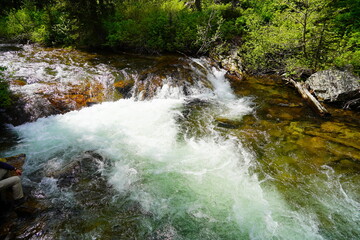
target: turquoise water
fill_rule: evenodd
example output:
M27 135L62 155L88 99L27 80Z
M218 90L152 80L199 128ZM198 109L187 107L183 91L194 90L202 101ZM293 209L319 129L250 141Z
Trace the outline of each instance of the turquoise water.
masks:
M292 142L303 140L302 133L294 130L298 128L305 129L310 126L296 126L287 122L263 123L262 116L257 113L259 103L255 96L243 97L235 94L224 76L225 71L210 67L206 61L199 59L191 59L211 83L211 89L201 85L194 85L190 95L185 96L178 87L165 84L157 91L157 95L151 99L140 101L135 98L106 102L64 114L52 116L11 128L21 139L15 148L4 152L9 155L24 152L29 156L25 167L24 182L36 189L35 194L42 202L55 206L43 216L48 223L46 232L41 234L43 238L50 237L61 239L356 239L359 235L359 197L356 185L359 180L357 172L340 173L336 168L324 163L309 163L312 158L310 150L303 149ZM88 177L68 187L60 186L57 177L52 177L46 173L59 171L89 151L100 154L103 158L95 161L96 172L88 172ZM244 128L220 128L218 119L225 119L244 124ZM247 123L249 117L256 120L252 123Z

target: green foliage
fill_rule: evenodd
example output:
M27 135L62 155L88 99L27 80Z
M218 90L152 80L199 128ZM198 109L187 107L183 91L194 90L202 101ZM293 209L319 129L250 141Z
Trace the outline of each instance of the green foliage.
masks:
M247 31L245 44L242 47L245 62L250 70L257 71L280 70L291 72L296 72L297 69L306 68L317 70L323 69L335 65L342 66L347 64L351 64L355 70L359 67L356 56L356 44L351 39L356 39L353 37L348 37L344 40L344 36L340 36L339 32L336 32L336 20L339 15L345 14L344 9L338 9L333 5L331 0L275 0L257 5L251 5L243 12L247 18L246 25ZM346 29L355 29L351 27Z
M196 42L201 46L198 51L198 53L206 53L215 42L220 39L222 34L221 30L222 24L224 21L222 17L220 16L219 12L212 10L209 14L209 15L206 22L206 24L201 25L200 23L197 27L197 37Z
M18 10L15 10L11 11L8 17L7 24L7 31L10 36L14 36L19 39L29 39L31 35L31 31L33 27L33 19L31 19L31 17L30 12L26 9L22 9Z
M58 9L54 9L51 11L52 17L51 15L52 27L51 32L47 41L53 45L62 45L69 46L74 44L78 38L78 32L77 34L78 27L75 19L71 19L68 13L65 12Z
M22 0L4 0L6 1L1 1L0 16L6 16L10 10L19 8L21 5L22 4Z
M3 20L5 26L0 32L3 36L7 36L14 39L19 40L30 40L35 42L44 43L46 39L47 30L47 26L44 24L44 20L45 16L43 11L40 11L30 6L30 8L26 7L16 10L15 9L11 10L6 19Z
M174 49L178 49L179 51L188 52L188 51L193 52L198 50L200 46L196 41L198 32L197 27L199 22L202 21L203 13L197 12L184 11L178 14L174 23L174 28L176 32L174 38L174 40L172 44Z
M165 51L208 54L209 50L238 43L248 70L260 72L275 71L292 73L305 68L316 70L332 67L350 68L359 74L360 70L359 56L360 12L360 0L265 0L261 1L251 0L236 1L228 0L199 0L195 1L173 0L66 0L13 0L4 4L0 12L0 35L18 40L29 40L49 45L98 47L107 46L122 49L157 53Z
M337 0L339 1L334 1L333 6L335 8L340 10L338 14L335 16L334 21L335 25L334 28L338 33L342 35L347 34L351 32L359 32L360 30L360 22L359 18L360 14L360 0Z
M354 32L356 33L351 33L350 36L343 36L340 46L341 46L338 50L338 54L335 58L334 61L335 65L341 68L349 68L353 71L359 75L360 75L360 32Z
M6 37L7 35L7 31L6 18L4 17L0 17L0 37Z
M5 69L4 67L0 67L0 108L6 108L10 106L11 106L12 102L11 95L11 93L9 89L9 85L7 81L3 79L3 75L2 73Z
M186 7L182 1L176 0L169 1L159 1L155 2L143 1L125 1L117 7L116 14L104 22L108 33L108 45L116 47L121 47L144 50L151 52L172 51L194 52L198 51L202 52L206 52L209 48L220 36L220 26L222 22L222 18L219 10L209 8L207 11L194 11Z

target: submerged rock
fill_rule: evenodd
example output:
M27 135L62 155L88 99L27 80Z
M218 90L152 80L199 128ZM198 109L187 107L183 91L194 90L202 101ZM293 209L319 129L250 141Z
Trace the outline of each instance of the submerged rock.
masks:
M235 120L224 118L218 118L214 119L216 120L218 127L226 128L231 129L236 129L242 126L242 124L243 124L241 120Z
M46 172L46 176L54 178L58 180L58 187L69 187L74 184L78 183L84 179L89 177L95 180L101 175L98 171L99 166L104 162L104 158L100 155L94 152L90 151L86 151L78 157L74 159L67 164L63 166L59 169L50 169Z
M47 195L55 193L47 193L40 187L41 183L34 182L24 188L24 193L28 197L26 203L17 208L14 208L1 202L0 207L0 239L69 239L66 237L57 236L59 228L68 223L75 226L77 223L76 218L85 208L92 212L93 216L106 215L110 213L103 213L105 207L111 204L113 193L105 178L101 174L100 170L107 161L99 154L92 151L86 151L73 158L70 162L56 169L49 169L44 175L50 179L54 179L56 183L53 190L58 189L57 193L48 199ZM17 167L25 158L25 154L6 158L7 161ZM130 212L127 206L126 214L139 214ZM65 196L71 195L71 203ZM2 207L7 207L6 211L3 211ZM72 230L76 231L78 226ZM88 219L92 219L90 215ZM97 223L96 217L94 220Z
M320 100L328 102L339 103L343 108L360 110L360 79L350 73L345 71L333 70L324 70L316 73L310 76L305 82L308 87L313 90L316 97Z

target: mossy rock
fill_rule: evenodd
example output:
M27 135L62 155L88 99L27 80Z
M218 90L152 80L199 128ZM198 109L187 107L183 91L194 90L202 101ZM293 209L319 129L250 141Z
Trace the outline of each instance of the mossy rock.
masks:
M220 127L232 129L240 128L243 124L244 123L240 120L233 120L225 118L216 118L215 121L217 122L217 126Z

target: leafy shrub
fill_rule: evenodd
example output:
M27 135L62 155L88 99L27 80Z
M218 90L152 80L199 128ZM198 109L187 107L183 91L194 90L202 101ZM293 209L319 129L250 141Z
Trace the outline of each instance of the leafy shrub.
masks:
M1 17L0 20L0 37L6 37L7 35L6 19L5 17Z
M202 18L202 14L198 12L183 11L179 13L175 16L173 26L175 33L173 42L171 44L173 48L177 50L186 52L191 51L196 51L200 47L198 43L196 43L197 35L197 26L199 22L200 22Z
M71 19L69 15L66 13L59 11L54 11L52 12L53 16L53 21L51 33L49 37L48 41L51 41L51 44L61 45L70 46L68 45L73 45L75 43L79 36L77 32L78 26L75 19Z
M357 74L360 75L360 32L351 33L349 37L344 37L342 41L343 48L338 49L339 54L338 55L334 60L335 65L341 68L349 68Z
M33 27L33 22L30 15L28 10L26 9L22 9L18 10L12 10L8 16L7 23L7 31L8 35L20 40L29 39L31 35L31 31Z
M7 36L16 40L30 40L34 42L44 43L46 42L47 32L48 30L44 20L45 19L45 15L43 11L39 11L35 9L29 9L24 7L18 10L12 10L9 14L4 22L6 27L3 30Z
M206 52L213 43L226 31L227 36L234 33L234 29L235 19L232 19L230 23L222 29L220 27L224 21L221 15L221 11L226 10L228 6L222 8L218 5L200 12L185 7L184 2L177 0L152 2L146 1L124 1L117 9L115 16L109 18L105 23L106 28L108 32L107 45L129 48L137 48L141 47L146 50L151 52L172 51L195 52Z

